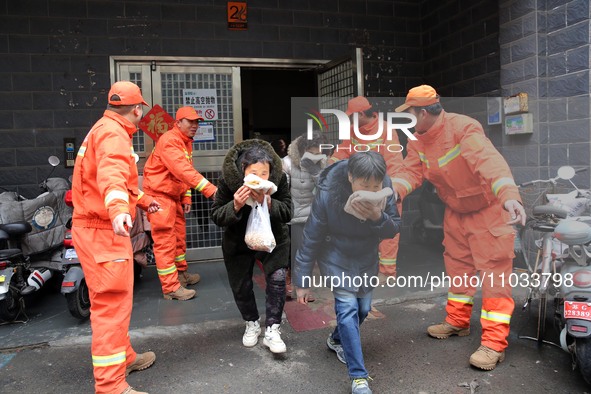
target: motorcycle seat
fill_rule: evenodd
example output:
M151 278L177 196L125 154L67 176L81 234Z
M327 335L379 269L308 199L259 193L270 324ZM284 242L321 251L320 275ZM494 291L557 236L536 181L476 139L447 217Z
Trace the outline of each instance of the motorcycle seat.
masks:
M9 259L22 255L22 251L19 249L0 249L0 260L5 259Z
M572 220L562 220L556 228L554 234L555 238L568 245L576 245L585 244L591 241L591 227L589 224L570 219Z
M10 223L0 224L0 230L3 230L11 236L16 237L23 235L32 231L31 225L27 222L16 222Z
M543 205L539 206L535 206L533 209L533 216L536 217L550 215L563 219L567 217L568 213L566 210L554 206L548 205Z

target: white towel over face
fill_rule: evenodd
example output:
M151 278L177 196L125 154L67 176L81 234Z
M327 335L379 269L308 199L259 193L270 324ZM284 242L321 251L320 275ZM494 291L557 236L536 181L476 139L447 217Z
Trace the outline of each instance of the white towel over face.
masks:
M253 190L262 191L267 194L274 194L277 190L277 186L272 182L268 180L264 180L256 175L254 174L250 174L244 177L244 185L248 187ZM255 206L255 202L250 196L245 203L253 207Z
M344 208L345 212L350 214L361 220L366 220L367 218L362 216L359 212L355 210L351 204L354 201L365 201L377 206L382 210L384 209L386 204L386 199L394 193L390 187L387 187L377 192L363 191L356 191L350 195Z

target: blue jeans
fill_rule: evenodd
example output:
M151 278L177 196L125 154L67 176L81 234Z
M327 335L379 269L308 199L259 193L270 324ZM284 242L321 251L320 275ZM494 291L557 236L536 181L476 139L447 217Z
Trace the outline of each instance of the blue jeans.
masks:
M346 358L348 371L349 375L352 379L368 377L368 373L365 368L362 350L360 334L360 326L367 316L371 308L372 292L364 295L363 298L358 298L356 293L349 292L341 289L335 289L333 293L335 300L335 310L337 321L337 325L331 337L337 342L341 342Z

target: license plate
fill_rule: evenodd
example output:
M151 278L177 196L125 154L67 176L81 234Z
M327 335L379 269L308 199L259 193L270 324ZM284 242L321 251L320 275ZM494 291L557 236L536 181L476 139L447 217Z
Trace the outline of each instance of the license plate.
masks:
M4 283L6 278L4 275L0 275L0 283Z
M591 321L591 303L570 301L565 301L564 306L564 315L565 319L579 319L584 320Z
M73 249L66 249L65 254L65 258L68 259L77 259L78 257L75 249L71 248Z

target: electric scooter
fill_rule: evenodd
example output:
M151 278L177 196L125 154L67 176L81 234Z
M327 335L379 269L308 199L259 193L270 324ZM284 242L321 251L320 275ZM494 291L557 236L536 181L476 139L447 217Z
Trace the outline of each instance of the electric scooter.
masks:
M33 199L26 199L11 192L0 200L0 213L5 222L0 225L0 241L2 245L0 251L0 319L9 322L14 321L24 310L24 297L40 290L51 277L62 272L61 259L65 223L71 216L72 210L63 203L63 197L69 186L67 179L49 177L60 161L56 156L50 156L49 161L53 168L48 178L39 186L46 191Z

